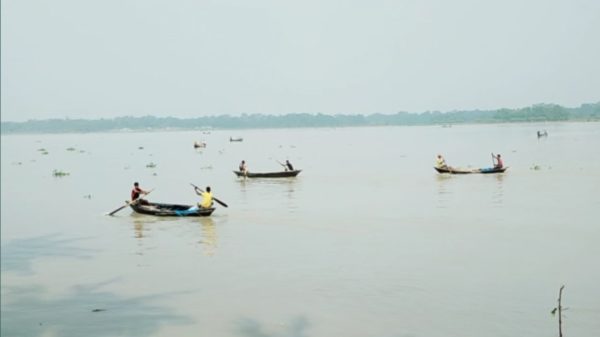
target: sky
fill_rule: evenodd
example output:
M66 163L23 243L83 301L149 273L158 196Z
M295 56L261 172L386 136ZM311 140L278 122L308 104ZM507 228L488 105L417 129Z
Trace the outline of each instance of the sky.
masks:
M600 0L510 0L496 1L474 0L312 0L294 1L272 0L1 0L1 121L59 118L110 118L122 116L157 116L196 117L214 115L313 113L336 114L359 114L513 108L545 102L571 106L600 101Z

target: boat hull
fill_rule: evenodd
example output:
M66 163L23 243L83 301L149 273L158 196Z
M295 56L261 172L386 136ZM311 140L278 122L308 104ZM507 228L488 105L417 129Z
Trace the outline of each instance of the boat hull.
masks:
M200 208L193 211L188 210L193 206L189 205L169 204L160 203L134 204L133 203L129 206L136 212L142 214L158 216L193 216L197 217L202 216L210 216L216 208Z
M240 171L233 171L235 175L239 177L256 178L279 178L294 177L298 175L301 171L302 170L294 170L290 171L269 172L261 173L256 173L250 172L244 173Z
M489 168L473 169L469 170L457 168L442 168L434 167L434 168L438 173L443 174L441 173L458 174L490 174L501 173L505 172L508 168L509 167L497 168Z

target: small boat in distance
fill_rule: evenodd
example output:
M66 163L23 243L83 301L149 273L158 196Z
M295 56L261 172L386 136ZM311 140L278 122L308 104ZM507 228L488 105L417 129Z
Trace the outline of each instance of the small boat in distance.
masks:
M133 203L129 203L129 206L136 212L142 214L158 216L210 216L216 208L199 208L193 211L189 211L191 205L168 204L160 203L149 203L145 204Z
M509 167L495 168L489 168L471 169L467 169L447 167L439 168L438 166L433 168L440 174L444 173L455 174L475 174L473 173L485 174L502 173L506 171Z
M235 175L239 177L258 178L277 178L294 177L298 175L302 170L290 170L292 171L288 171L268 172L262 173L246 172L246 173L239 171L233 171Z
M241 138L233 138L231 136L229 141L232 142L242 142L243 140L243 138L239 137Z
M206 143L204 142L194 142L194 148L204 148L206 147Z

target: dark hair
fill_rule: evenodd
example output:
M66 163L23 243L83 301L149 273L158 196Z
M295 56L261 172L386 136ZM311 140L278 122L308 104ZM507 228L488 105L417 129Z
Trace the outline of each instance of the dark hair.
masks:
M139 186L139 183L138 182L134 182L134 186Z
M206 189L207 192L211 192L211 190L210 186L207 186Z

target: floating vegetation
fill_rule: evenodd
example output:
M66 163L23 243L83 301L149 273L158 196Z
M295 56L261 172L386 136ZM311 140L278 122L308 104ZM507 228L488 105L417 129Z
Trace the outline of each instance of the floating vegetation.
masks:
M541 167L538 165L533 165L533 166L529 168L532 170L541 170Z
M53 170L53 176L58 177L62 177L70 175L70 173L58 170L54 169L56 170Z
M22 162L14 162L11 164L16 165L22 165Z
M207 166L201 167L201 169L212 169L213 168L212 165Z
M49 154L46 150L45 152L41 152L42 155L48 155Z
M70 147L65 150L69 151L75 151L76 149L72 147Z
M151 175L156 176L157 176L157 173L155 172Z
M143 146L139 146L138 148L139 150L143 150L145 148Z
M83 150L79 150L79 153L85 153L85 151Z
M91 194L87 194L89 195L84 195L83 198L90 199L91 199Z
M151 162L147 164L146 167L149 168L155 168L157 165L155 163Z
M42 152L46 152L48 151L44 148L40 148L36 151Z

